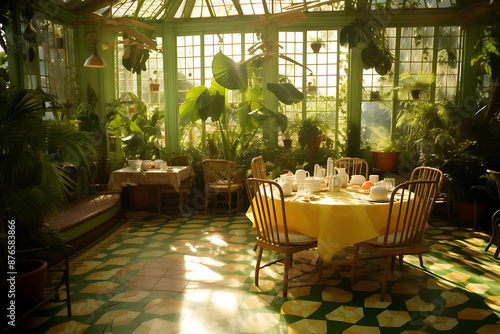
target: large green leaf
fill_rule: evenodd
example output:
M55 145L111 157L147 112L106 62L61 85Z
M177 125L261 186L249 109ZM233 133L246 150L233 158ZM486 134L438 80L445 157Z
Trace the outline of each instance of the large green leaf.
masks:
M181 105L179 109L179 113L181 117L181 125L185 125L191 122L195 122L201 118L198 113L198 109L196 105L199 97L203 92L207 90L207 86L198 86L190 89L187 94L185 102Z
M211 115L210 113L211 111L210 107L214 100L214 95L208 90L204 90L200 95L196 101L196 107L198 110L199 117L204 121L206 121L208 117L212 116Z
M291 84L289 83L267 83L267 89L273 93L277 97L279 101L287 105L290 105L294 103L297 103L304 99L304 94Z
M215 81L223 87L227 89L234 90L246 90L248 85L248 79L247 68L245 63L239 64L234 61L230 58L226 56L220 51L215 55L212 66L213 77Z

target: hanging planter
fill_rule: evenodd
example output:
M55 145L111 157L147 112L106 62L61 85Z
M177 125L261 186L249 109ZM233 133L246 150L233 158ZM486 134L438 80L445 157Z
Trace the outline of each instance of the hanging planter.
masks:
M310 43L310 46L314 53L319 53L320 50L322 46L322 42L320 41L314 41Z

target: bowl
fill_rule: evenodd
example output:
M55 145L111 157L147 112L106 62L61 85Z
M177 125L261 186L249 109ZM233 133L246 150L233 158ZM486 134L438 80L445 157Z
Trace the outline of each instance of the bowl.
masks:
M371 188L369 198L376 201L387 200L388 192L387 188L383 186L375 186Z

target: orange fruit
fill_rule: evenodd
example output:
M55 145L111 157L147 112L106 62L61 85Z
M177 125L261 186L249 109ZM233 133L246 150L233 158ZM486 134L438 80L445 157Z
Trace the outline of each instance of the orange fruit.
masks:
M374 183L370 181L367 181L363 183L361 187L362 190L368 190L375 185L374 184Z

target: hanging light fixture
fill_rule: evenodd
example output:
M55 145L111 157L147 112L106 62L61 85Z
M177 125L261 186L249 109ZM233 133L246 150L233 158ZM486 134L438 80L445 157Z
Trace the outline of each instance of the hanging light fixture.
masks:
M84 66L86 67L99 68L103 68L108 67L97 53L96 42L94 42L93 45L93 54L85 61Z

